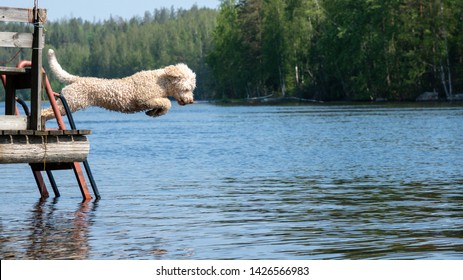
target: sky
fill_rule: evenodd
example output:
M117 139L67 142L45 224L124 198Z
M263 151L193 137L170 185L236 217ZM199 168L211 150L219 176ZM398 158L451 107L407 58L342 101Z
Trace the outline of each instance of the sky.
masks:
M66 18L79 17L85 20L96 21L108 19L112 15L113 17L118 16L128 20L134 16L139 16L143 17L145 11L153 11L164 7L169 8L173 6L175 9L180 8L189 9L195 4L199 7L218 8L221 0L171 0L167 1L155 0L37 0L39 8L44 8L48 10L48 20L54 21L60 19ZM0 6L10 7L33 8L35 0L1 0Z

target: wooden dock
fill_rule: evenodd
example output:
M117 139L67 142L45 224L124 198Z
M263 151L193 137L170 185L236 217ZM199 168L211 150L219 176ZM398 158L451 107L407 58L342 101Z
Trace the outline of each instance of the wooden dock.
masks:
M59 130L45 131L23 130L2 130L0 133L0 164L23 163L43 163L82 162L86 160L90 149L90 145L86 136L91 133L89 130Z
M32 48L32 56L30 61L21 61L14 67L0 66L0 77L5 89L5 115L0 115L0 164L28 163L31 168L42 198L49 197L41 172L45 170L56 197L60 195L56 183L52 174L52 170L73 169L84 200L88 200L92 198L88 189L85 177L80 164L84 165L97 200L100 196L89 167L87 160L90 148L90 144L87 137L92 131L76 129L71 112L67 109L67 116L72 130L67 129L62 117L55 98L60 98L63 104L67 104L63 96L53 92L45 72L42 67L42 50L45 44L43 29L46 19L47 11L36 6L32 9L0 7L0 21L28 23L33 24L34 33L0 32L0 47L13 48ZM53 109L58 126L56 129L46 129L41 116L41 109L43 90L44 88ZM26 103L16 97L17 89L31 89L30 111ZM21 115L16 104L19 100L23 107L25 115Z

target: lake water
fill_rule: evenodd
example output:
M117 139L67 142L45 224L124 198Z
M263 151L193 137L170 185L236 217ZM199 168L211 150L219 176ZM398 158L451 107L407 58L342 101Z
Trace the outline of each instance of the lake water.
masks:
M413 108L393 108L377 106L320 106L223 107L206 104L196 104L183 107L176 106L165 116L154 119L141 114L126 115L93 109L75 113L78 128L92 130L89 161L103 199L82 204L80 192L71 171L56 171L55 175L62 196L41 201L28 165L0 165L0 259L463 259L463 107Z

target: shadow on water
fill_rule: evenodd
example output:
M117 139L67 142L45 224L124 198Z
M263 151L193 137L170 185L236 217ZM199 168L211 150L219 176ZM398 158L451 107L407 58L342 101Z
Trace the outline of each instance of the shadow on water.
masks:
M98 207L98 201L94 201L79 203L77 209L73 212L64 213L57 208L59 197L49 201L41 198L30 211L30 216L26 221L26 225L10 228L7 232L3 227L3 222L1 226L2 237L0 241L1 246L0 253L2 259L83 259L87 258L90 250L90 246L88 236L93 214ZM18 251L18 247L23 248Z

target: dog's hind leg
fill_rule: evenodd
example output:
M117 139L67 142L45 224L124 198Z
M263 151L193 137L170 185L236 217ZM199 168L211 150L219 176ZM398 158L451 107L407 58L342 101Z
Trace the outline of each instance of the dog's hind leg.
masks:
M51 107L43 110L42 109L41 116L46 120L44 121L56 118L53 110ZM65 110L60 100L57 101L57 102L60 113L62 116L66 115Z
M166 98L153 98L144 103L149 107L147 108L151 108L153 109L146 111L146 115L154 117L162 116L162 115L166 114L171 107L172 106L170 100Z
M70 95L70 98L66 98L67 103L71 112L72 113L84 108L88 106L83 106L83 104L77 99L72 95ZM42 116L46 120L54 119L55 115L53 110L50 106L50 108L44 109L41 114ZM58 106L59 111L62 117L66 115L66 111L63 105L61 100L57 100L56 102Z

